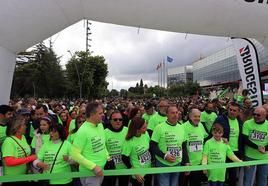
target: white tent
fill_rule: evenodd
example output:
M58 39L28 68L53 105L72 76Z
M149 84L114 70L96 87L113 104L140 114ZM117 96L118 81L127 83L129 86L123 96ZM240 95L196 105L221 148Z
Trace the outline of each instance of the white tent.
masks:
M24 50L43 40L82 19L86 19L123 25L155 29L187 33L222 36L248 37L255 38L267 46L268 26L266 19L268 16L268 4L255 2L246 2L249 0L201 0L199 1L191 0L96 0L0 0L0 85L1 89L0 98L0 104L7 103L9 99L12 80L14 70L16 53Z

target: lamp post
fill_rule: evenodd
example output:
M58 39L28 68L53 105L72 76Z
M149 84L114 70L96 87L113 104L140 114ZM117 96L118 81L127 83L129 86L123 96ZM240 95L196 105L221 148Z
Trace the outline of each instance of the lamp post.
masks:
M78 70L77 65L75 60L74 64L76 69L77 76L78 78L79 88L80 92L79 90L80 96L81 99L82 97L82 84ZM73 59L73 55L71 51L69 50L67 51L71 56Z

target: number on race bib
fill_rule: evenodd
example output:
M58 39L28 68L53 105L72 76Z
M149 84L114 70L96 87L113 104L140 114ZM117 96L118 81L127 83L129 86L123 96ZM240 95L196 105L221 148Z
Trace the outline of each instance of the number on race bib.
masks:
M149 161L151 160L151 155L149 151L146 151L146 152L138 156L140 163L140 164L144 164Z
M253 130L250 135L250 139L254 140L263 141L266 139L267 133L266 132L262 132L254 130Z
M121 154L113 154L115 155L111 155L111 157L113 160L115 164L123 163L122 162L122 158Z
M181 148L175 147L168 147L167 150L170 154L176 157L181 157Z
M202 141L193 141L189 142L189 151L192 152L196 152L204 150L203 149Z

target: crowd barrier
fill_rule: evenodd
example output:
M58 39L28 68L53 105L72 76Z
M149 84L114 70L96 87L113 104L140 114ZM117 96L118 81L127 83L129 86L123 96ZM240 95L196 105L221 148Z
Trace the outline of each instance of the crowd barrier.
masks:
M220 169L224 168L241 167L257 165L264 164L268 164L268 160L258 160L254 161L248 161L236 163L226 163L205 165L191 166L182 166L172 167L150 168L144 168L130 169L108 170L104 170L104 176L130 175L141 174L157 174L161 173L182 172L187 172L201 170ZM0 179L0 183L7 182L26 181L35 180L63 179L61 178L71 178L86 177L93 176L93 174L90 170L88 173L73 172L67 173L63 173L41 174L35 174L17 175L1 176Z

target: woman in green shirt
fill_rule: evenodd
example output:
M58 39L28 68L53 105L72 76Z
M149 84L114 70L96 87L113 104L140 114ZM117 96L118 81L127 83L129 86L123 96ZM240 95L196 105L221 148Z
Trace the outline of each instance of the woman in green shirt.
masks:
M123 143L122 160L124 164L125 164L127 168L147 168L151 167L151 155L149 151L149 147L150 139L149 135L147 131L147 125L144 119L138 117L134 117L136 118L133 118L129 126L127 135L126 136L126 140L124 144ZM139 175L133 175L130 181L131 181L133 186L141 186L144 182L144 186L151 186L151 179L152 179L151 175L141 175L137 174Z
M20 116L19 117L11 119L8 123L7 128L7 137L4 141L3 145L2 146L2 154L4 166L4 175L22 175L27 173L27 166L26 164L31 162L35 160L36 156L35 155L31 155L31 149L29 145L27 143L26 139L24 135L26 131L26 120L24 117ZM15 182L13 183L3 183L2 185L6 186L7 185L21 185L30 184L26 182Z
M72 145L74 139L76 135L78 130L86 120L85 115L79 115L75 120L75 128L72 130L70 132L67 139Z
M70 157L71 145L66 139L65 141L65 131L63 126L59 124L56 124L52 126L50 134L50 141L49 141L42 146L37 155L38 159L34 162L34 166L35 166L42 169L44 174L45 173L64 173L71 172L71 168L70 166L71 160L68 158ZM64 185L71 186L72 184L72 179L70 178L64 178L62 179L53 179L49 180L49 184L54 186L57 185Z

